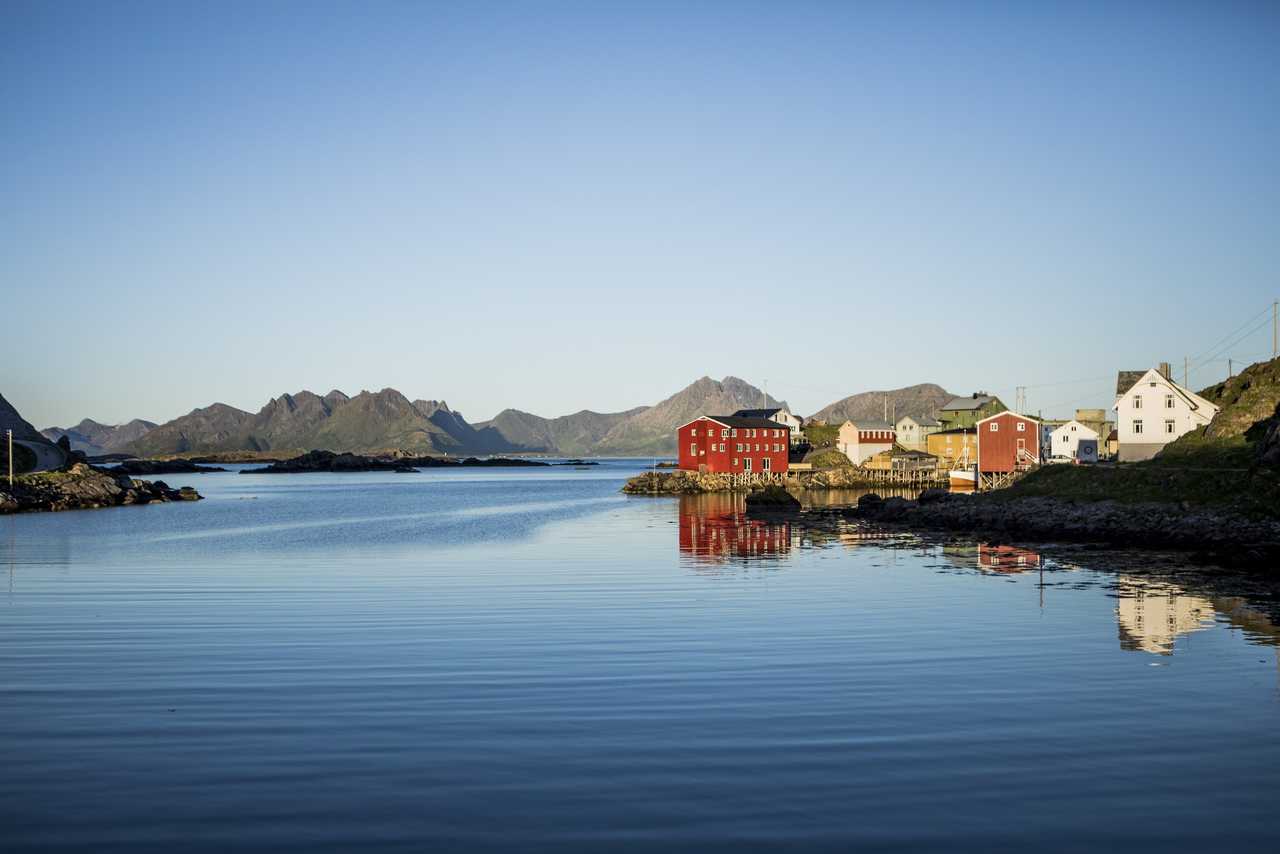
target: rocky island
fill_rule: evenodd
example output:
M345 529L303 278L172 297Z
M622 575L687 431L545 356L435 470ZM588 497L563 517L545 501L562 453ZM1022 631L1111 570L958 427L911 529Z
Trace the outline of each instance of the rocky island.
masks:
M416 457L408 456L379 457L319 450L314 450L305 454L261 468L242 470L242 474L328 472L366 472L379 471L412 472L422 468L497 467L542 467L551 465L545 462L508 458L475 458L455 459L427 456Z
M162 481L152 482L130 478L127 474L108 472L82 462L76 462L64 470L22 475L16 478L13 486L0 485L0 514L41 511L56 511L146 504L176 501L199 501L202 497L191 487L172 488Z

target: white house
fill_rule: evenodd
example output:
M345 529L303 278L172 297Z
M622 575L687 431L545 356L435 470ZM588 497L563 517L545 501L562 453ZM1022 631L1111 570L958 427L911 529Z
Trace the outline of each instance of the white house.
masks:
M915 416L905 415L897 420L895 427L898 443L909 450L923 451L927 449L927 436L940 430L941 426L937 419L927 416Z
M1150 459L1170 442L1198 427L1207 425L1218 411L1219 407L1171 380L1167 363L1145 371L1122 371L1118 374L1115 405L1120 461L1134 461Z
M1097 451L1097 443L1100 438L1097 432L1074 419L1055 428L1050 432L1048 455L1055 457L1068 457L1072 459L1077 459L1080 439L1090 440L1094 443L1091 457L1096 461Z
M877 454L892 449L896 438L895 426L887 422L875 421L864 421L856 424L851 421L845 421L838 430L837 449L843 453L856 465L860 465Z
M759 409L741 409L733 413L734 417L761 418L771 420L790 429L791 444L797 444L804 438L801 428L801 419L795 416L783 408L763 408Z

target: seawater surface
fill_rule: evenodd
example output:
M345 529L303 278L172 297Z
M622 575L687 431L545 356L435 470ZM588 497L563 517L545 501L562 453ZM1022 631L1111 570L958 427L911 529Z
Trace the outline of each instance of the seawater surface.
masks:
M0 850L165 851L889 849L1206 851L1274 843L1280 799L1280 695L1275 626L1246 603L1133 573L1060 562L1009 544L884 541L853 529L821 535L746 518L736 498L625 498L618 488L642 463L612 460L596 468L429 470L418 474L194 475L163 478L200 489L205 502L0 518Z

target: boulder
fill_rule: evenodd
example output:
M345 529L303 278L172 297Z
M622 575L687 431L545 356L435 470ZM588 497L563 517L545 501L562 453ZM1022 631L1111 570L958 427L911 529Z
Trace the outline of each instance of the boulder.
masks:
M750 511L764 510L771 512L779 512L798 511L802 508L800 501L783 487L779 485L771 485L750 493L745 498L746 509Z

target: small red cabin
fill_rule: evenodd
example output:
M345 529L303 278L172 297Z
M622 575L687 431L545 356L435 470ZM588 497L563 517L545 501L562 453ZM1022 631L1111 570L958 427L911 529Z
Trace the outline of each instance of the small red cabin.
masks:
M1038 420L1010 411L1004 411L980 420L976 424L978 473L1008 473L1025 470L1038 462L1040 458L1040 429Z
M788 469L790 429L774 421L762 418L733 416L703 416L678 428L677 435L679 469L715 473L785 473Z

